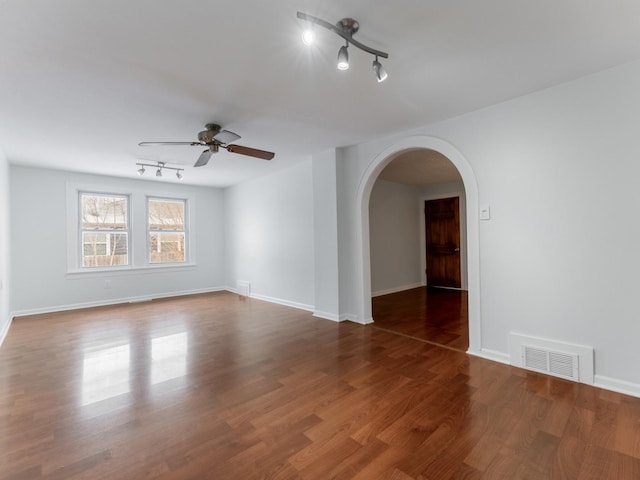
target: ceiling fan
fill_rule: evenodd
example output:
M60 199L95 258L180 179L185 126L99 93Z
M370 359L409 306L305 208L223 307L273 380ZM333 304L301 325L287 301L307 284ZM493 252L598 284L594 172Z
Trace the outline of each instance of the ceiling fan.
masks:
M236 153L266 160L270 160L275 157L275 153L230 143L242 137L236 133L226 130L221 130L221 126L211 123L205 125L205 130L198 133L198 141L186 142L140 142L138 146L180 146L184 145L193 146L201 146L208 147L201 154L193 166L198 167L206 165L213 154L218 152L221 147L232 153Z

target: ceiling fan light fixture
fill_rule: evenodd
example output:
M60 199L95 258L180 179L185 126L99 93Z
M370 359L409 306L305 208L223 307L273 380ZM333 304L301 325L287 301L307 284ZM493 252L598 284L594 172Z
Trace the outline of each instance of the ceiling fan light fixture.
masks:
M374 61L373 62L373 70L378 82L383 82L388 76L387 72L386 71L382 65L378 60L378 57L376 56Z
M348 43L347 44L347 45L342 46L338 52L337 67L340 70L346 70L350 67L349 66Z

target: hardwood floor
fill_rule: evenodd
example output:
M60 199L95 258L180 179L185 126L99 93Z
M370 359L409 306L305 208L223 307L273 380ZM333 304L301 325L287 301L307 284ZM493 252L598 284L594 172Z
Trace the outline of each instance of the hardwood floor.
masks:
M468 322L468 307L467 292L447 289L431 289L424 287L420 287L391 294L375 297L372 300L373 317L377 328L381 328L461 351L466 351L469 345Z
M528 372L470 356L370 326L314 319L309 313L221 292L180 298L27 317L16 318L0 351L0 480L123 479L394 479L640 479L640 399Z

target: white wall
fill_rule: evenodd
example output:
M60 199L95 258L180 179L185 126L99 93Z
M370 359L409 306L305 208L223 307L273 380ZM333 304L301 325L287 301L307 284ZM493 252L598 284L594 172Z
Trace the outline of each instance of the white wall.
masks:
M236 287L238 281L249 282L251 286L251 295L309 310L314 309L314 236L312 163L310 159L289 168L230 188L225 190L225 229L226 233L227 285L232 289Z
M640 62L634 62L444 122L385 139L344 149L337 176L341 177L338 209L345 212L339 222L341 278L355 277L357 281L341 284L340 296L346 311L365 314L358 302L362 295L362 233L357 231L358 207L356 193L375 157L411 136L422 135L440 139L460 151L475 173L479 195L475 204L490 204L492 219L479 223L481 319L481 348L507 356L509 331L594 346L596 382L610 388L640 392L639 310L637 298L637 277L640 266L640 223L638 213L640 209L640 144L637 140L640 114ZM477 211L468 211L472 222L477 221Z
M224 270L223 193L221 189L206 188L154 181L133 180L17 166L10 167L11 195L12 273L12 310L14 314L34 313L138 299L143 299L220 289L224 287ZM76 184L93 186L107 192L113 189L130 191L133 195L148 195L186 197L193 199L189 204L194 220L190 226L190 234L194 240L196 265L189 267L132 270L124 272L92 273L69 273L67 262L67 186ZM108 289L104 279L109 280Z
M420 236L420 209L419 200L422 189L378 179L375 184L371 193L369 209L371 273L371 288L373 296L416 287L422 285L422 271Z
M338 235L337 230L337 200L336 153L335 148L313 156L312 161L314 250L314 316L336 321L340 320L339 295Z
M7 332L11 321L10 312L10 230L10 209L9 211L10 199L9 164L4 154L0 149L0 345Z

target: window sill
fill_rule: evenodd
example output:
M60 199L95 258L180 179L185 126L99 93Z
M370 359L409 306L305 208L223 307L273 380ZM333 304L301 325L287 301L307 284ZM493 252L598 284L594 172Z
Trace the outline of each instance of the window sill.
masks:
M66 279L73 279L99 277L118 276L126 275L147 274L161 272L174 272L195 270L198 266L194 263L182 264L149 265L140 267L123 267L101 268L90 268L79 270L69 270L66 274Z

